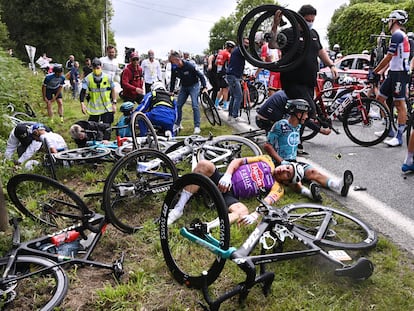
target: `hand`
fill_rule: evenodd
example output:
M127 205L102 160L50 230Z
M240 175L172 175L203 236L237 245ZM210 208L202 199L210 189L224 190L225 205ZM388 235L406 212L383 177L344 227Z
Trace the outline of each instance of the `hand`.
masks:
M225 192L229 191L232 185L232 180L231 182L232 174L228 173L225 173L221 178L219 181L218 187L221 192Z
M207 88L205 87L202 88L202 93L203 93L207 92Z
M331 133L331 129L329 128L325 128L321 127L320 129L320 133L324 135L329 135Z
M245 225L250 225L256 222L258 218L258 214L255 212L252 213L248 215L243 216L241 220L239 222Z
M87 110L86 112L86 107L84 103L81 103L81 109L83 114L86 114Z

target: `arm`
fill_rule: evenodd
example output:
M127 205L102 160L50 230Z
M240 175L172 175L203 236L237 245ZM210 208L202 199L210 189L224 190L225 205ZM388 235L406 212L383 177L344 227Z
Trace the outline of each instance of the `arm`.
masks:
M338 78L338 74L337 70L325 49L324 50L323 48L319 50L318 55L319 57L322 61L325 64L330 68L333 78L336 79Z
M378 74L379 73L388 66L392 58L393 57L391 53L387 53L386 55L377 66L374 70L373 72Z
M25 151L20 157L17 161L20 164L28 160L29 159L41 148L42 144L40 141L33 140L31 144L29 145Z
M264 149L266 153L270 155L272 158L273 159L280 165L283 160L282 156L281 158L280 156L274 148L270 143L266 142L264 145Z
M277 37L277 30L278 26L280 23L282 18L282 14L281 10L277 10L275 13L271 30L271 37L268 43L268 47L272 49L274 49L279 48L276 41Z
M206 85L206 80L203 74L194 66L194 69L196 74L200 80L202 85L202 89L205 90L207 88Z
M17 148L19 144L19 141L14 134L14 129L13 129L10 134L8 139L6 149L4 154L5 158L9 160L12 158L13 154Z

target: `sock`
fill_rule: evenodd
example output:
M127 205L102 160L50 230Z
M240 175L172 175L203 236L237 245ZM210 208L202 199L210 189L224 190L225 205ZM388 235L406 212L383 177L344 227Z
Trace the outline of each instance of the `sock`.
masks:
M402 136L406 126L405 124L399 124L398 127L397 137L399 141L402 141Z
M219 100L217 97L215 100L215 106L217 107L219 104Z
M301 194L311 199L313 199L312 194L309 188L302 186L301 189Z
M406 158L405 159L404 164L406 164L410 166L414 164L413 163L414 152L407 152Z
M218 217L216 218L212 221L207 223L207 231L210 232L211 230L212 229L219 226L220 224L219 218Z
M177 210L178 212L182 212L184 208L185 204L186 204L193 194L190 192L184 189L183 190L177 203L174 208L174 210Z
M340 192L343 185L343 180L341 179L335 180L330 178L327 183L328 188L334 191L339 193Z

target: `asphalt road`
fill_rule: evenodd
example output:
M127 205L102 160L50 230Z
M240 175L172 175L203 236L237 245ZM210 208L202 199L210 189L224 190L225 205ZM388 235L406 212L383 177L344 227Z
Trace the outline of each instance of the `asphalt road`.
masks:
M334 126L341 131L339 135L332 133L328 136L318 135L311 140L304 142L304 149L311 155L298 159L311 164L330 176L340 177L347 168L354 173L354 184L346 198L341 197L328 190L323 192L336 199L354 213L363 219L379 232L387 236L403 248L414 254L414 174L404 175L401 171L401 164L405 157L406 145L392 148L382 143L372 147L361 147L350 141L343 130L342 125L339 123ZM234 133L257 129L254 119L255 112L252 111L251 124L243 123L235 123L229 124L235 129ZM222 121L227 122L227 112L219 111ZM367 188L363 191L353 191L354 185ZM245 114L242 118L246 119Z

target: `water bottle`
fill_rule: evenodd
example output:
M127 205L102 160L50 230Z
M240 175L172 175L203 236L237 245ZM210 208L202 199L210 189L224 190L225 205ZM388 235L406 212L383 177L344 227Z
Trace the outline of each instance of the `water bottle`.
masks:
M57 246L62 245L60 244L72 242L79 238L80 237L80 233L75 230L71 230L51 237L51 243L52 243Z

